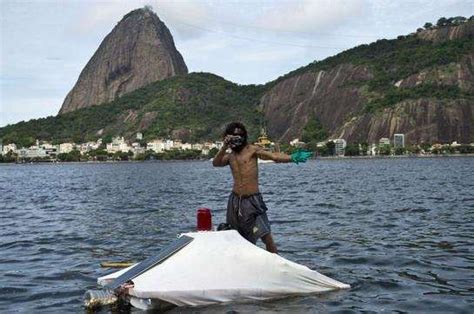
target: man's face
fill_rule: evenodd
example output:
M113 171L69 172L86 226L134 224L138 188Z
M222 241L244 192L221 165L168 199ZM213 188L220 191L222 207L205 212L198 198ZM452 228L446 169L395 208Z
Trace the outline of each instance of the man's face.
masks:
M240 152L246 144L245 132L241 129L239 128L235 128L233 133L231 135L230 134L231 138L229 141L229 146L232 150L236 152Z

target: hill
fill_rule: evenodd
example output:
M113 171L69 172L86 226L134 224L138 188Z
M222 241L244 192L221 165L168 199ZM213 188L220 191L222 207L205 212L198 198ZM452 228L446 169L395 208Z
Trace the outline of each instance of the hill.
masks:
M100 138L120 135L130 139L135 137L136 132L143 132L145 139L160 137L178 138L184 141L215 140L219 139L224 125L233 120L240 120L246 123L252 133L256 134L261 121L261 115L258 111L257 104L263 90L262 86L240 86L215 75L206 73L192 73L187 75L177 76L166 80L155 82L111 102L97 106L77 110L53 117L32 120L0 128L0 136L5 144L12 142L25 146L31 145L37 139L50 141L56 143L73 141L79 143Z

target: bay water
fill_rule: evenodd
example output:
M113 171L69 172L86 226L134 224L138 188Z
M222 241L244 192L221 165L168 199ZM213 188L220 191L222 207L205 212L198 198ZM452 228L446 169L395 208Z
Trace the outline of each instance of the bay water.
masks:
M313 160L303 164L260 164L260 183L275 239L281 255L352 286L350 290L288 298L262 302L250 302L212 306L195 309L177 308L170 312L220 313L229 311L244 312L317 312L447 312L472 313L474 304L474 157L445 158L356 159ZM17 312L83 312L82 297L86 290L96 288L96 278L112 271L98 266L103 261L142 260L156 252L180 233L194 231L196 208L207 207L212 209L214 225L225 221L225 206L233 182L229 168L213 168L209 161L176 162L156 162L0 165L0 313Z

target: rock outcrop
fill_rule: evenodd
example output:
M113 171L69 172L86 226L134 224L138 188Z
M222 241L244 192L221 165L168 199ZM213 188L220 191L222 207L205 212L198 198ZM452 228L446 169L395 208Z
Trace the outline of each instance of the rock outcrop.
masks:
M106 37L85 67L81 73L77 82L64 101L59 113L60 114L111 101L123 95L155 81L164 79L189 72L181 55L175 47L172 35L164 23L150 10L146 8L132 11L125 16Z

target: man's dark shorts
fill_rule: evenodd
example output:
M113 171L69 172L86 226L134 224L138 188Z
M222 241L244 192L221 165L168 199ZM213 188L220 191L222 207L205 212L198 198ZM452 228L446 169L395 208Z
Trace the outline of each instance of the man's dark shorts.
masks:
M270 225L266 212L267 208L260 193L258 193L246 196L240 196L232 192L229 196L227 210L227 223L230 224L232 228L237 230L241 235L249 241L255 244L259 238L263 237L271 232Z

